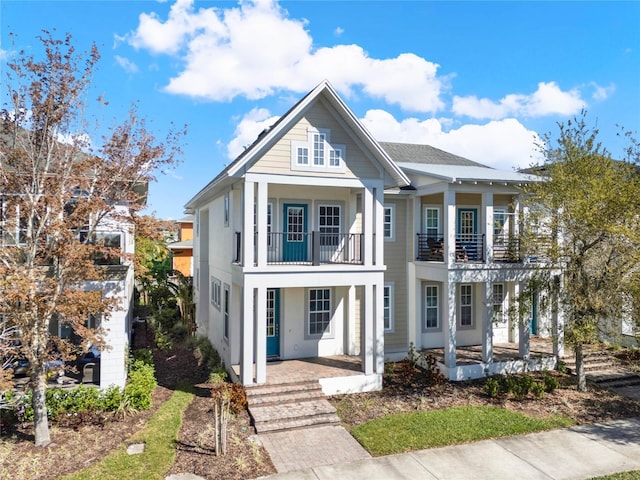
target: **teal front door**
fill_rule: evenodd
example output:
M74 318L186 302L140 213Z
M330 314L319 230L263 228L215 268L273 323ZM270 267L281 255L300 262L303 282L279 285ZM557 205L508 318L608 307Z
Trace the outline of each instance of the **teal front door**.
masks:
M534 292L532 295L532 303L530 323L530 335L537 335L537 328L538 306L538 293Z
M266 321L267 353L267 357L278 357L280 353L280 340L279 336L280 326L279 315L280 308L279 304L280 294L280 289L267 289Z
M288 262L303 262L307 261L307 205L303 204L284 204L284 229L282 246L283 250L283 261Z

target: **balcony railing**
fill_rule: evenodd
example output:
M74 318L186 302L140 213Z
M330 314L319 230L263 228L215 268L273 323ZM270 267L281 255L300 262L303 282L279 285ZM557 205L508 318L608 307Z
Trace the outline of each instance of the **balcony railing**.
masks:
M494 235L493 240L493 261L499 263L517 263L522 261L521 248L521 243L519 237L512 235L506 235L503 234L499 235Z
M484 234L461 234L456 236L456 243L455 256L456 262L480 262L484 261L484 252L485 238ZM431 233L429 234L418 234L418 251L415 259L421 261L444 261L444 235L439 233Z
M268 232L267 237L267 264L303 265L340 264L363 264L364 255L363 250L363 234L335 233L323 233L316 231L312 232ZM242 237L240 232L236 232L234 244L234 263L241 263ZM257 261L258 243L258 234L254 233L254 265Z

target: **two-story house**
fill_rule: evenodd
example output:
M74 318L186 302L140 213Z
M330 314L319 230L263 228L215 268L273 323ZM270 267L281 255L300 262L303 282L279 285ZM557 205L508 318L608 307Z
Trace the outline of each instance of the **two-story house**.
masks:
M176 221L178 228L178 240L167 245L172 254L172 268L186 277L193 277L193 215L188 215Z
M521 257L516 240L521 184L537 178L511 172L502 172L427 146L378 143L362 125L326 80L304 97L186 204L186 211L194 215L194 298L199 332L207 335L232 373L246 386L268 382L267 361L318 357L348 356L359 359L360 374L320 381L325 394L380 389L385 359L405 356L409 347L443 350L440 368L451 379L473 378L504 369L537 368L528 360L529 323L517 325L506 318L507 305L541 262ZM504 364L493 362L492 345L496 341L519 341L522 360ZM458 346L482 345L483 360L470 366L456 360Z

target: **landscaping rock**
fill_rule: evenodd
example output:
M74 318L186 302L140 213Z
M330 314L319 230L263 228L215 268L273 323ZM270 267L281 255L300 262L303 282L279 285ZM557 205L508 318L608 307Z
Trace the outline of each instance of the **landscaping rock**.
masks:
M192 473L179 473L177 474L173 474L166 477L165 476L165 480L205 480L205 478L194 474Z
M143 453L145 449L145 444L143 443L135 443L137 444L132 444L128 446L126 451L128 455L132 455L139 454Z

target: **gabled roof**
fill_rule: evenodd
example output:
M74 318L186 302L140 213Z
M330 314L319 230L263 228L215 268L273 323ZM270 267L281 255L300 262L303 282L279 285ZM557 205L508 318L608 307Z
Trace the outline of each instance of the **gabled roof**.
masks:
M373 137L362 125L357 118L339 96L328 81L324 80L300 100L270 127L264 130L250 146L244 150L241 154L185 205L186 209L192 209L206 194L229 178L242 176L252 164L260 158L281 136L285 134L316 100L322 98L326 101L337 111L351 131L375 157L392 179L395 186L404 186L409 184L409 180L404 173L394 162Z
M499 170L480 165L462 165L426 164L411 162L400 162L399 166L406 172L429 176L441 179L450 182L486 182L509 183L528 183L542 181L542 177L513 171Z
M486 167L486 166L468 159L439 149L428 145L398 143L386 142L380 142L380 144L395 162L446 165L475 166Z

